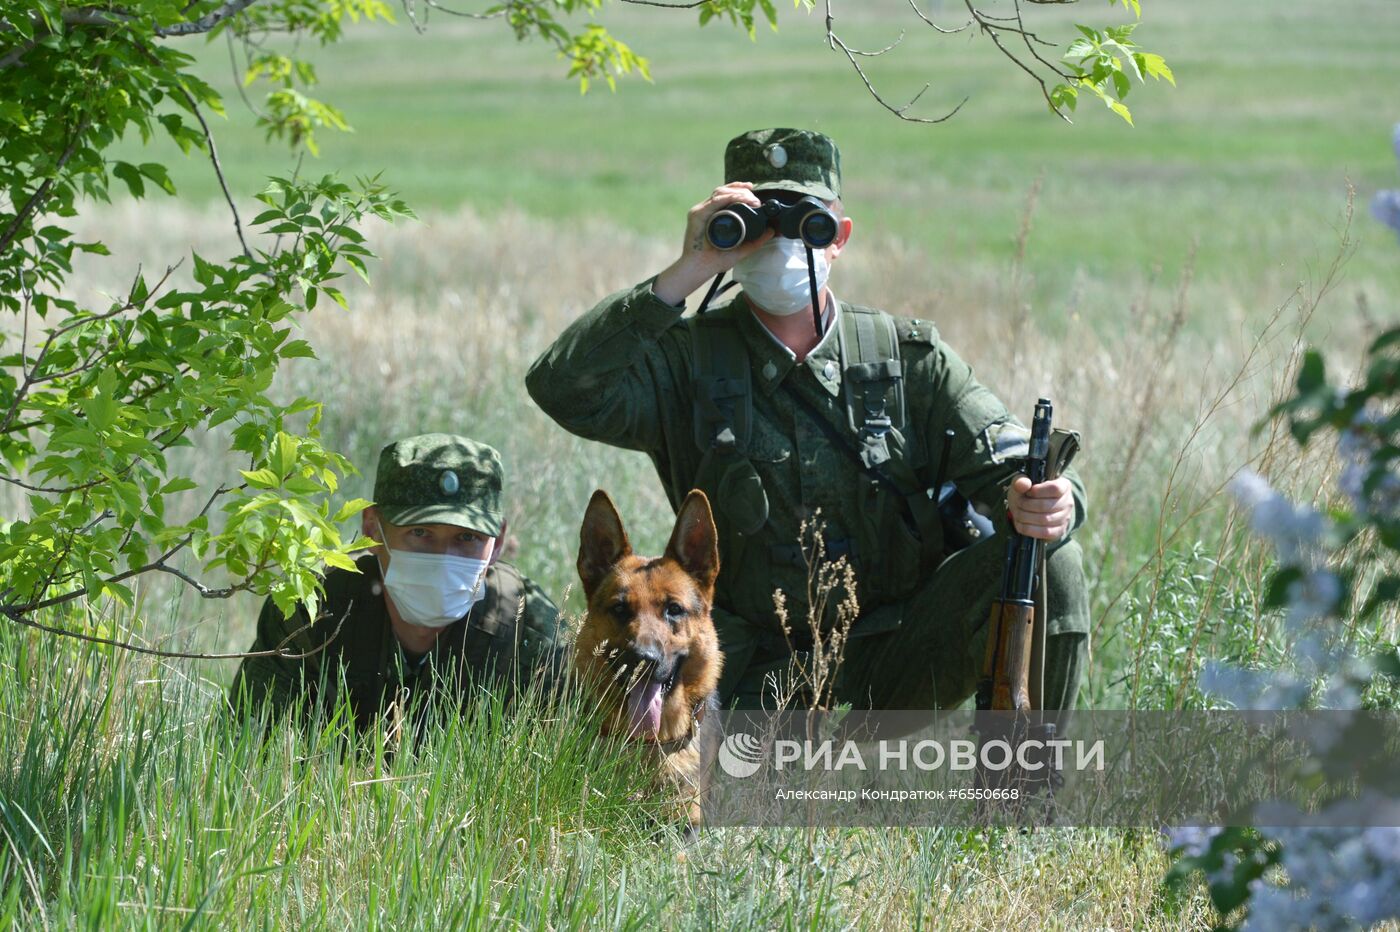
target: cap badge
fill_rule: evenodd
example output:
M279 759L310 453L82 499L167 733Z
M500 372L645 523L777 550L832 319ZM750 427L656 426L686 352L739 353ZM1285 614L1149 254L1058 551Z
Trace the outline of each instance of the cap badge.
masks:
M442 472L439 479L439 485L443 493L447 495L454 495L459 491L460 483L458 478L455 472L449 469Z
M788 163L788 155L784 147L779 144L773 144L768 147L766 151L766 156L771 165L777 169L781 169Z

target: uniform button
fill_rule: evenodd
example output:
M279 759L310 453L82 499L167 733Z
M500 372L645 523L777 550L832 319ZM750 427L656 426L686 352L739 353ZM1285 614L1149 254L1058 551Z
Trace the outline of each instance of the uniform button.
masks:
M774 378L777 372L777 369L773 362L769 361L764 366L762 370L762 374L766 381Z
M832 361L828 361L824 364L823 373L824 377L828 380L834 380L837 373L837 365Z

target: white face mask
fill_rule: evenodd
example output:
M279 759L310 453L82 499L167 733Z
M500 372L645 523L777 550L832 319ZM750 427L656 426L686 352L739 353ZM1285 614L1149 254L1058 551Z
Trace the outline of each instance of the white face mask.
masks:
M812 304L805 244L799 239L778 236L735 265L731 272L750 300L766 312L781 316L795 314ZM826 283L830 267L823 249L813 249L813 265L818 295Z
M384 575L384 585L404 621L419 626L439 628L448 626L465 616L484 594L484 577L489 564L485 560L441 554L417 553L389 548L390 559L388 571Z

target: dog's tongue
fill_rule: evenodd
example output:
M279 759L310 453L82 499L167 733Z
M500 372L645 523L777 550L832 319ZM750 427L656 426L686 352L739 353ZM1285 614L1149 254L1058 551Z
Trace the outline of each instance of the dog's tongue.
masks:
M629 734L635 737L654 737L659 733L663 700L662 684L648 678L632 687L627 693L625 700L629 723L628 726Z

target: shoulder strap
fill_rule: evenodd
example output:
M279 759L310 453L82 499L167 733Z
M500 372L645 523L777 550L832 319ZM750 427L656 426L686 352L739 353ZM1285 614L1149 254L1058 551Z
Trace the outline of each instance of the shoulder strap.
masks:
M904 432L906 413L898 335L893 318L879 311L857 306L843 306L838 336L844 365L843 382L849 427L860 439L859 455L867 468L879 467L891 458L886 437L891 429Z
M693 321L691 346L692 362L692 388L695 441L701 452L717 447L730 450L746 450L751 435L752 393L751 373L746 349L730 314L713 312Z

